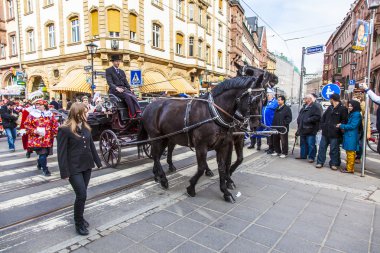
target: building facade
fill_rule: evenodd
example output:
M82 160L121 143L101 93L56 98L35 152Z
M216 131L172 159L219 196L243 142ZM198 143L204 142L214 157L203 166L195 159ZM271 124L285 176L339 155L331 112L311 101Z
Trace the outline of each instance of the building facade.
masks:
M275 74L278 76L279 80L277 87L284 91L285 95L288 99L293 101L297 101L299 95L300 87L299 89L300 81L300 72L288 58L281 54L279 55L275 54L276 62L276 67Z
M20 18L18 27L15 19L5 23L6 33L5 52L12 52L14 44L11 36L16 36L16 54L6 54L0 61L1 72L0 76L1 84L5 86L9 75L6 71L14 63L18 63L17 56L21 59L22 69L26 74L27 92L32 92L44 86L50 96L71 97L78 93L90 93L91 74L84 71L84 67L90 65L90 57L85 47L88 43L93 42L99 47L94 58L94 70L100 73L110 66L110 57L114 54L121 54L122 61L121 68L126 71L128 77L131 70L142 69L144 84L139 91L143 93L161 92L165 91L174 93L199 91L199 82L205 79L206 70L208 81L221 81L228 75L228 23L229 3L225 0L214 1L208 0L172 0L168 1L158 0L145 1L141 0L86 0L82 1L66 0L26 0L18 1L0 0L4 6L10 2L20 3L14 7L14 14ZM96 91L107 93L108 87L103 76L98 76L94 81ZM0 21L0 32L2 27Z

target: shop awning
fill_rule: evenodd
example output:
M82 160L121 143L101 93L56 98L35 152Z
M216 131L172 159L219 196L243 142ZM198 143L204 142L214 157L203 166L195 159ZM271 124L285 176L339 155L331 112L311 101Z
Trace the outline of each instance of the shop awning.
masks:
M177 91L177 93L196 94L197 92L198 91L194 88L192 86L187 80L180 76L173 76L170 80L170 82L172 85Z
M143 78L144 82L144 85L140 87L140 92L145 93L149 93L166 92L171 93L176 92L176 90L172 85L161 73L153 71L152 71L145 73Z
M70 72L69 73L63 80L56 85L50 88L52 89L49 90L56 92L76 92L87 93L91 93L91 89L90 85L86 82L86 76L83 70L84 69L78 69Z

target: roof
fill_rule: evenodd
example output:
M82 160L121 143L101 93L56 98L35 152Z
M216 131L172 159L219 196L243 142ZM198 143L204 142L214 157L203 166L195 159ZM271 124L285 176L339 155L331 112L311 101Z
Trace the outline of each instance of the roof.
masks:
M253 32L257 32L258 24L258 17L256 16L252 16L254 17L247 17L246 19L248 23L251 27L253 31Z
M265 27L263 26L258 27L258 30L257 30L259 46L260 48L262 45L263 37L265 29Z

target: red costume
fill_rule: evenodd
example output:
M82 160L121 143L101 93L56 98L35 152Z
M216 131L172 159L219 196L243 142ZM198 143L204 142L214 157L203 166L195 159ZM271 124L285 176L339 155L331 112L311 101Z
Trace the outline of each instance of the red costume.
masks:
M29 111L30 109L31 111L32 107L27 107L22 110L22 116L21 120L20 129L21 130L25 129L25 122L29 114L30 114ZM22 135L22 142L24 150L31 153L33 151L29 148L28 147L28 134L26 133Z
M46 111L42 112L38 110L32 110L26 120L24 124L28 138L28 148L38 149L39 148L49 148L53 146L54 138L58 132L58 122L50 111ZM45 132L43 136L34 132L38 129L36 128L43 128Z

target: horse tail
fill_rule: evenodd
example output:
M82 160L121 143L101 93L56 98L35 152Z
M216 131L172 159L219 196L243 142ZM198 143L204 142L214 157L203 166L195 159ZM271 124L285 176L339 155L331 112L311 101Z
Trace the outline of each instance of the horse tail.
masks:
M140 121L139 132L137 139L137 141L143 141L148 139L148 134L144 127L143 123L144 122ZM138 147L142 146L144 144L138 144Z

